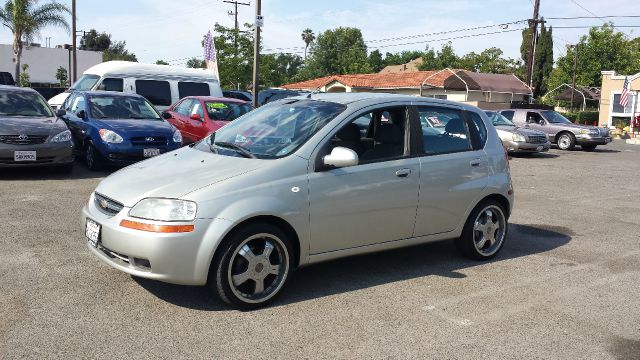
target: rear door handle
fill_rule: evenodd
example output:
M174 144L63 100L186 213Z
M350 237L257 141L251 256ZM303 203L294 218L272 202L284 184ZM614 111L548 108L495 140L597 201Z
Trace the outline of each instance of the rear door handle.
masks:
M471 160L470 163L471 166L476 167L480 166L481 163L481 159L473 159L475 160Z
M395 175L398 177L408 177L410 175L411 171L410 169L401 169L397 171L396 170Z

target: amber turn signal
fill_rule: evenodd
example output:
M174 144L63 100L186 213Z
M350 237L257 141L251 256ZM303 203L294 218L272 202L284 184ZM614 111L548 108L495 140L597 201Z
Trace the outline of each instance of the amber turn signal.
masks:
M150 232L163 233L181 233L192 232L196 226L192 225L160 225L144 223L124 219L120 222L120 226L127 228L144 231Z

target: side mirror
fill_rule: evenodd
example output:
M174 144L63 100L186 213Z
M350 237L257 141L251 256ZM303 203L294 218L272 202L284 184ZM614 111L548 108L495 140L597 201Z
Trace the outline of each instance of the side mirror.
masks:
M326 166L330 166L339 168L342 167L348 167L358 165L359 161L358 156L356 152L350 149L342 147L334 147L330 154L323 157L323 164Z
M62 117L66 115L66 110L62 109L60 109L56 110L56 113L55 113L57 117Z
M162 117L167 120L171 119L173 117L171 113L167 111L163 111L165 112L162 112Z
M191 114L190 117L192 120L202 121L202 119L200 115L200 114L195 113L197 114Z
M87 116L85 110L82 110L80 111L75 115L79 118L85 120L87 119Z

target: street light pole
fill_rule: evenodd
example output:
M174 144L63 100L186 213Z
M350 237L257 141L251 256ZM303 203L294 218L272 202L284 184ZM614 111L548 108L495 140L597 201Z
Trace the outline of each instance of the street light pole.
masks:
M256 0L256 17L254 25L254 45L253 78L253 105L256 109L258 106L259 82L259 61L260 39L260 27L257 20L261 17L261 0Z
M72 44L73 60L73 64L72 83L77 80L77 42L76 35L77 37L76 26L76 0L72 0Z
M570 109L572 113L573 111L574 97L576 89L575 87L576 85L577 60L578 59L579 49L579 44L575 44L577 45L571 45L571 47L573 47L575 51L574 57L573 74L572 79L571 104Z

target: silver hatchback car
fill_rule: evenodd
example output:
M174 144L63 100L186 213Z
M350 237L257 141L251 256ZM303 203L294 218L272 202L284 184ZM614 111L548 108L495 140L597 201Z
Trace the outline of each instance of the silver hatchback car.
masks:
M508 232L508 219L513 203L513 192L506 153L495 130L482 111L474 107L441 100L382 94L316 94L276 101L244 115L196 144L132 165L109 176L100 183L82 211L81 220L89 249L106 263L131 275L180 284L207 285L225 301L238 308L249 309L266 305L279 294L295 268L341 257L454 238L463 255L480 260L493 258L503 246ZM437 117L443 126L436 131L421 124L420 117Z

